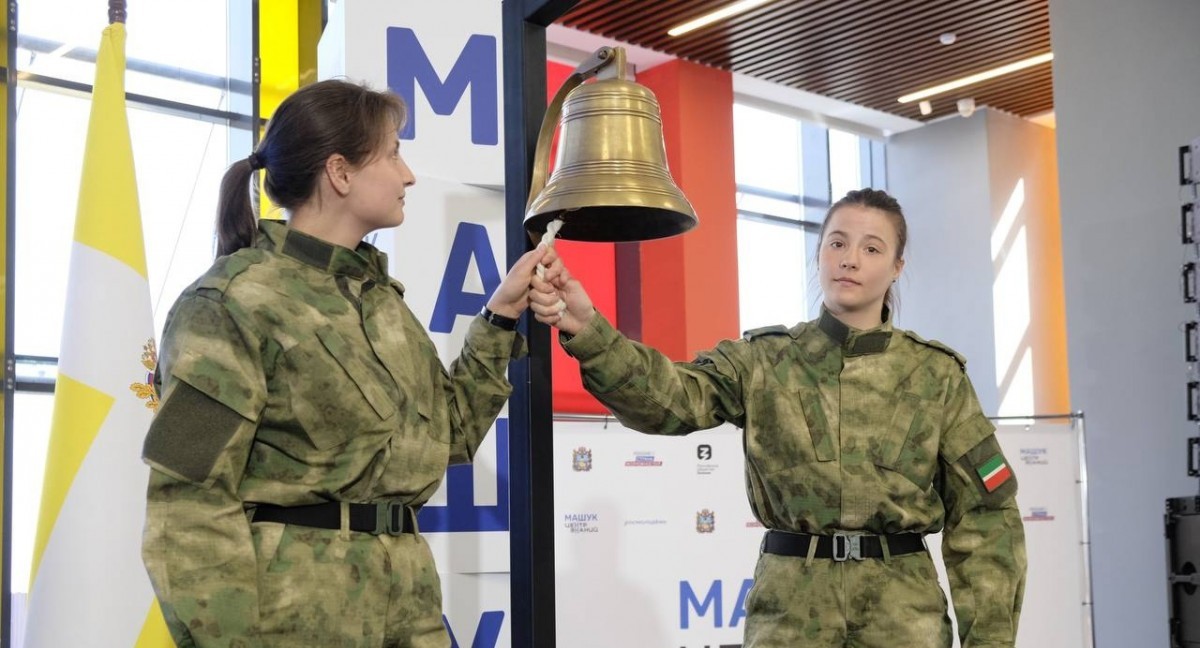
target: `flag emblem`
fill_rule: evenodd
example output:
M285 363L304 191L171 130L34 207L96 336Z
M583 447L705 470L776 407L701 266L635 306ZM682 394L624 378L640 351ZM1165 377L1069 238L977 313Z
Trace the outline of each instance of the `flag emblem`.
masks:
M983 482L985 487L988 492L993 492L1012 477L1012 471L1000 454L996 454L976 470Z
M138 398L146 400L146 407L151 410L157 412L159 401L154 385L154 374L157 364L156 343L152 337L144 344L140 363L147 369L147 377L145 382L136 382L131 384L130 388Z

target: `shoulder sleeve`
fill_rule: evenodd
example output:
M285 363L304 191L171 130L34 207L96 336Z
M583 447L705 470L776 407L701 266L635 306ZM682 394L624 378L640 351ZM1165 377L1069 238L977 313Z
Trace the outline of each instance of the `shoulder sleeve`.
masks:
M714 349L701 353L692 363L674 362L656 350L628 339L615 329L600 313L579 334L568 340L560 334L560 340L567 353L578 360L584 387L613 412L617 419L630 428L647 433L673 435L714 427L726 421L743 428L745 422L742 384L748 345L742 341L722 341Z
M1023 597L1026 569L1023 525L1016 501L1017 481L994 434L994 427L983 414L966 373L954 372L945 406L946 422L940 449L944 477L940 491L946 510L942 549L959 629L960 639L964 646L1014 646Z
M905 330L904 333L908 338L921 345L937 350L950 356L956 361L960 368L965 371L966 359L965 357L950 347L936 340L927 340L911 331Z
M262 343L238 308L215 296L200 293L186 298L177 307L164 333L163 348L159 369L166 384L172 379L182 381L245 418L253 421L257 420L266 403L266 381L261 359Z

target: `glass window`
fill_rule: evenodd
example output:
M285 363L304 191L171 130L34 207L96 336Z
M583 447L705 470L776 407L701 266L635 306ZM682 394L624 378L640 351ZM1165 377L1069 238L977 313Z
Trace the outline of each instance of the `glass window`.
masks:
M756 194L750 191L739 191L736 196L736 207L739 212L754 214L760 214L780 217L798 221L802 219L802 206L798 200L785 200Z
M743 330L779 324L791 326L808 318L805 306L808 281L804 230L799 226L742 216L738 221L738 256L740 323Z
M864 184L861 172L860 138L856 135L837 130L829 129L829 160L831 191L832 200L836 201L852 190L863 188Z
M62 335L68 274L91 96L77 87L94 83L94 58L107 18L105 4L84 0L21 3L17 58L15 233L14 248L15 354L38 357L17 363L19 388L14 401L11 571L12 632L18 646L24 624L24 592L28 589L54 396L45 391L54 380ZM248 115L239 116L235 127L219 111L246 112L248 84L230 81L230 50L250 52L249 37L231 47L231 34L249 33L250 4L236 0L214 3L139 3L128 12L126 91L141 98L127 105L147 262L148 282L157 335L176 296L212 263L214 248L214 219L220 180L230 161L231 147L243 155L249 150Z
M70 255L90 101L86 98L27 88L20 91L17 120L17 212L15 292L16 323L14 348L18 354L58 357ZM213 262L213 226L219 181L227 165L228 126L142 109L128 109L147 259L147 267L156 332L160 332L167 312L177 295ZM54 133L54 146L46 146L48 133Z
M11 587L14 592L26 592L30 584L34 543L43 485L45 461L48 447L53 400L53 393L16 392L14 399L13 435L14 455L12 485L14 496L12 500L12 536Z
M225 2L146 2L131 6L127 20L127 91L213 109L225 109L227 98L223 90L227 76L229 43L229 14ZM72 81L89 85L94 82L94 57L103 27L107 22L107 4L90 0L56 0L52 2L22 2L20 8L17 66L22 72Z
M745 184L787 194L801 194L800 137L800 124L794 119L774 113L735 103L733 112L734 120L735 178L739 185Z

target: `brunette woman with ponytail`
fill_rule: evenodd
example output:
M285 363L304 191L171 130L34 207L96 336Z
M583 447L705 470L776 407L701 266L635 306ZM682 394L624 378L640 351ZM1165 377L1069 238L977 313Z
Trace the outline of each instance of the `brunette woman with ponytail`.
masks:
M229 167L222 182L217 221L218 260L177 300L167 320L156 379L162 402L145 441L143 457L151 467L143 556L173 638L181 646L333 646L448 647L436 567L416 524L416 511L436 490L448 464L469 461L510 394L506 365L523 348L515 330L534 270L546 251L540 247L520 259L470 326L461 356L446 370L426 332L405 303L402 286L388 276L386 255L362 241L369 232L403 223L405 196L416 180L400 155L398 136L406 108L395 95L331 79L302 88L280 104L255 151ZM259 220L256 179L260 174L265 195L286 214L286 222Z

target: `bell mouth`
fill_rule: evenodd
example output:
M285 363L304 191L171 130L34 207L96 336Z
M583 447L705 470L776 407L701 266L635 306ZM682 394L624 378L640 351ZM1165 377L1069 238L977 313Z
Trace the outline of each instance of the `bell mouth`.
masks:
M551 221L560 217L564 222L556 238L569 240L591 242L629 242L665 238L685 233L697 225L697 218L692 214L659 207L639 206L589 206L571 209L558 209L528 216L525 221L525 228L534 242L538 242Z

